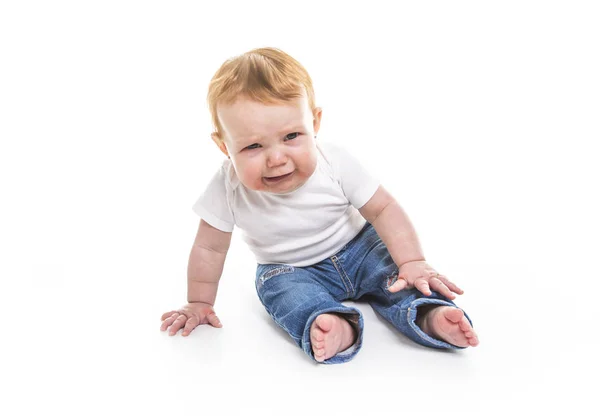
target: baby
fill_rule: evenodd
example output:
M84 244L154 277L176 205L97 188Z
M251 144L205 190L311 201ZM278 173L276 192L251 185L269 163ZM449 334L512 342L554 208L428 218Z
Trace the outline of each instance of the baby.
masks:
M360 310L341 304L347 300L366 301L398 330L419 344L436 348L464 348L478 345L478 339L468 316L451 301L463 290L427 264L412 224L399 204L357 160L340 146L321 142L317 138L323 110L316 106L311 78L301 64L280 50L260 47L225 62L213 77L209 86L208 101L215 130L211 138L227 158L192 208L201 218L189 259L187 304L180 309L163 314L161 329L173 335L183 327L182 335L187 336L198 325L222 326L213 308L234 225L244 231L243 238L257 259L256 288L260 300L275 322L284 329L312 360L329 364L347 362L359 352L362 343L363 319Z

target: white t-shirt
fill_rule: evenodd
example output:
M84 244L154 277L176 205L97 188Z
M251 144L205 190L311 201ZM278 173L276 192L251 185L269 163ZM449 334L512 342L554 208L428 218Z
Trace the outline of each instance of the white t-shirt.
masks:
M254 254L259 264L280 263L300 267L314 264L334 254L359 233L366 222L358 211L375 193L380 182L370 175L360 163L342 147L334 144L317 142L318 155L316 171L301 187L287 194L275 194L249 190L238 179L231 161L227 159L209 183L202 195L193 206L193 211L213 227L225 232L232 232L235 225L243 231L243 238Z

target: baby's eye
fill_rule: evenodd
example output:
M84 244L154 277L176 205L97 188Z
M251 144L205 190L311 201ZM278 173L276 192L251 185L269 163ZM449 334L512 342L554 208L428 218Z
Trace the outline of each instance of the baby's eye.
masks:
M256 143L253 144L248 146L245 148L249 150L256 149L260 146L260 145Z
M291 133L285 136L287 137L284 137L288 140L292 140L299 136L301 134L297 132L294 133ZM290 137L291 136L293 137Z

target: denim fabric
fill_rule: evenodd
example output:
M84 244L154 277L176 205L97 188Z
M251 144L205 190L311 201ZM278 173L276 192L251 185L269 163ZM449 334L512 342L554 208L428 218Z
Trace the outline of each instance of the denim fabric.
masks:
M317 316L324 313L333 313L342 314L356 328L358 337L354 345L322 363L328 364L341 363L351 360L361 348L363 331L363 317L358 309L346 306L340 302L349 300L368 302L376 312L388 321L403 334L421 345L436 348L461 348L433 338L423 332L415 323L418 306L429 304L456 306L453 302L435 291L429 297L414 289L407 289L394 293L388 292L387 288L397 280L398 269L387 249L371 224L367 223L358 235L334 255L314 265L303 267L296 267L284 264L259 264L256 273L256 287L259 298L274 321L290 335L299 347L314 360L310 339L310 326Z

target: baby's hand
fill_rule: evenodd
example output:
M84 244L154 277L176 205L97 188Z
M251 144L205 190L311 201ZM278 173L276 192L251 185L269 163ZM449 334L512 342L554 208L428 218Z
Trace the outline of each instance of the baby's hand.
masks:
M406 288L414 287L427 296L431 296L431 289L435 290L451 300L456 297L454 293L459 294L464 293L463 290L450 281L444 276L438 273L424 261L412 261L402 265L399 270L398 280L387 289L394 293Z
M170 325L169 336L175 335L179 329L183 327L182 336L187 336L196 326L204 324L209 324L220 329L222 325L211 304L199 302L185 304L181 309L164 313L161 318L162 322L161 331L165 331Z

